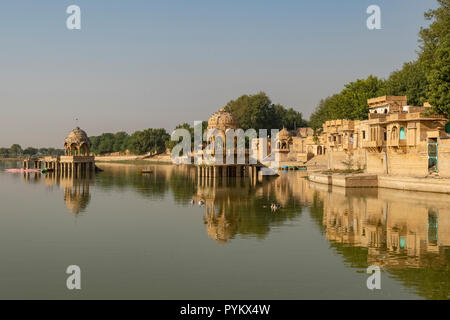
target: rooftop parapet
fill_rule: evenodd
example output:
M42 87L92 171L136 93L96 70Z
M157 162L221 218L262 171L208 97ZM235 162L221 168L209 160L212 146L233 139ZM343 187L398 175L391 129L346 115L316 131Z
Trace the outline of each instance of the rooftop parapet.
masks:
M398 106L403 107L401 106L407 105L407 97L405 96L383 96L375 98L369 99L367 101L369 108L373 108L385 106L385 105Z

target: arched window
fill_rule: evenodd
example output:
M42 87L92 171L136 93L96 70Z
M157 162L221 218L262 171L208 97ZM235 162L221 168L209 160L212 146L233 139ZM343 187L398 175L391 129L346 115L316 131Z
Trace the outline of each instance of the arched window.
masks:
M322 154L322 147L320 146L318 146L317 150L317 154L320 155Z
M391 140L397 140L398 137L397 128L395 125L392 129L391 136Z
M400 136L399 134L400 140L405 140L406 138L405 130L404 127L401 127L400 130Z

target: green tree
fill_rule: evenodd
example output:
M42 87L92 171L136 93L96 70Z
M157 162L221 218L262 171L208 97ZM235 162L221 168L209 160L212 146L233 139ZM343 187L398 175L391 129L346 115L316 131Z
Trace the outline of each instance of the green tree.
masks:
M340 95L338 96L339 118L354 120L359 119L367 119L369 111L367 100L385 94L385 85L383 80L371 75L366 79L359 79L353 82L351 82L345 85L345 89L341 91Z
M368 107L367 100L381 95L386 94L385 81L376 77L371 75L366 79L359 79L353 82L346 84L344 89L339 93L322 100L320 102L313 113L310 118L310 125L315 129L320 128L325 121L330 120L339 119L362 120L367 119L369 110Z
M302 114L292 108L287 109L283 106L279 104L273 104L270 98L263 92L252 95L243 95L238 98L227 103L226 109L235 116L241 128L245 130L252 128L256 130L263 129L279 129L283 126L290 130L295 129L293 128L307 126L307 122L303 118Z
M419 61L405 63L402 68L391 73L390 76L386 82L386 94L390 95L401 96L405 95L408 99L408 104L416 106L420 106L427 101L427 94L428 84L423 66Z
M281 125L279 125L279 128L284 127L289 130L294 130L294 129L307 126L307 122L303 119L303 117L302 113L297 111L292 108L287 109L282 106L282 105L277 104L273 106L276 114L277 121L279 121Z
M22 147L18 144L13 144L9 149L9 155L12 156L21 156L23 153Z
M5 158L9 157L9 148L0 148L0 158Z
M137 131L130 137L129 144L129 148L133 153L141 155L148 153L157 153L165 151L166 144L170 137L164 129L147 129L142 131Z
M446 115L450 117L450 0L437 0L440 6L434 10L430 10L425 13L425 18L433 22L426 28L422 28L419 34L419 41L420 45L419 60L425 71L428 84L428 90L427 92L430 104L433 106L434 111Z
M264 92L252 95L243 95L237 99L227 102L226 109L234 115L237 119L241 128L245 130L252 128L256 130L263 129L271 129L280 128L281 124L281 120L278 116L270 99Z
M312 128L316 130L321 128L323 123L328 120L333 119L331 104L334 104L333 100L338 95L335 95L321 100L315 110L311 115L309 123Z
M27 147L29 148L26 148L23 152L24 155L29 156L33 156L37 154L38 153L38 149L31 147Z
M98 142L97 152L100 154L105 154L114 152L114 145L115 139L114 134L110 133L103 133L100 137L100 138Z
M114 143L113 148L114 152L125 152L127 149L127 145L129 141L129 137L128 133L124 132L117 132L114 136Z

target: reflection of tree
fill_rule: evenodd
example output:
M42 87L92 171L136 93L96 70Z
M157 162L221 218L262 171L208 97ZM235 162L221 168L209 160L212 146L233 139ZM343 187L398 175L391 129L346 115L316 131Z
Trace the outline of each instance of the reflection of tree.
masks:
M194 168L190 167L181 167L173 170L168 179L168 183L173 194L175 203L183 206L187 206L189 202L192 198L196 191L197 186L195 180L196 172Z
M164 170L156 170L151 174L145 174L143 175L138 173L138 169L134 166L107 166L107 170L99 174L102 176L96 179L96 185L106 190L111 189L119 190L132 189L147 198L157 199L161 199L169 189L169 186L167 182L167 172Z

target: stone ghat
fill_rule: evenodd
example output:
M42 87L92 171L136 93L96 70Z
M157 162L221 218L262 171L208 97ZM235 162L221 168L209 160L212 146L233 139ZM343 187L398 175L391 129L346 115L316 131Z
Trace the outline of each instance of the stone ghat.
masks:
M312 172L308 174L308 179L313 182L324 184L349 188L385 188L402 190L450 194L450 179L434 178L429 177L425 178L406 177L398 176L379 175L369 174L336 174L330 175Z
M314 173L310 173L308 177L310 181L314 182L343 187L350 188L374 188L378 187L378 179L377 175L369 174L338 174L330 175Z

